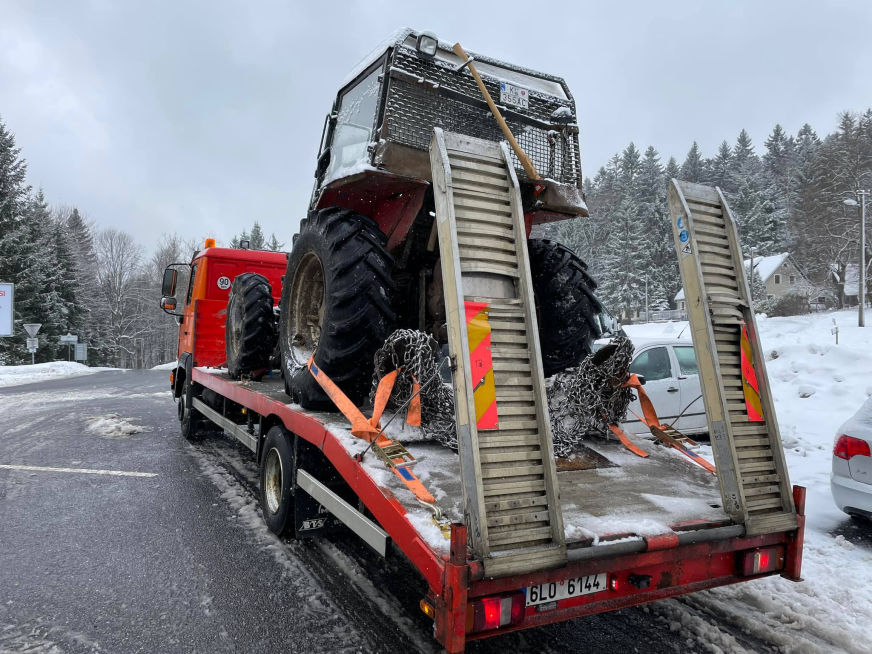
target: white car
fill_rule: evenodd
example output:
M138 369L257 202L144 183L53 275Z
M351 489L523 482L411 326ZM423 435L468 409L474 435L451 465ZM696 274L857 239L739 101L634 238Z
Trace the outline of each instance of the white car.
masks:
M832 495L838 508L849 515L872 519L872 457L869 452L872 448L872 398L869 398L851 418L841 426L837 433L833 452L831 482Z
M700 383L698 367L692 342L688 340L672 339L644 340L634 339L634 357L630 367L630 372L644 377L644 390L651 400L660 422L671 426L686 435L705 434L708 430L706 416ZM620 426L628 433L650 435L650 429L635 416L642 416L642 409L637 399L630 404L626 422Z

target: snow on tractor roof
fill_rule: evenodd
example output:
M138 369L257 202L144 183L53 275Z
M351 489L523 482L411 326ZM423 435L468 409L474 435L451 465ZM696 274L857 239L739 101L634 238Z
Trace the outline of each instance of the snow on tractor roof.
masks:
M474 58L476 67L480 74L523 86L531 90L543 93L565 100L569 99L564 80L558 77L498 60L467 50L470 56ZM379 60L389 48L402 45L415 50L419 32L407 27L396 30L383 40L366 56L357 63L341 83L340 88L343 88L352 82L362 73ZM464 62L452 50L453 44L440 39L435 59L456 68Z

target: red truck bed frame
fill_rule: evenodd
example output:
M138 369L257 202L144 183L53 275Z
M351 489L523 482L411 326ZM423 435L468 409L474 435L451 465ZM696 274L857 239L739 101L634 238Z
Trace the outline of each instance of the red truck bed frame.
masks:
M318 416L287 403L280 383L274 384L275 392L263 392L265 385L234 381L214 370L194 368L191 373L194 384L207 388L258 417L261 435L277 423L319 450L429 585L428 596L422 599L421 609L435 621L434 635L450 654L463 653L466 642L539 626L765 576L779 574L791 580L800 579L804 518L805 488L794 485L794 497L798 518L797 530L745 538L743 525L725 524L721 526L687 524L672 534L638 538L616 538L596 546L582 541L569 545L568 563L560 568L485 580L483 564L469 556L465 525L452 524L449 553L436 553L409 520L405 506L387 489L381 488ZM488 630L472 632L475 611L480 610L483 598L514 599L531 587L547 589L573 580L606 573L606 587L598 592L527 607L520 603L518 615L513 609L512 622ZM250 448L260 454L256 437L239 437ZM758 568L749 567L749 562L762 563Z

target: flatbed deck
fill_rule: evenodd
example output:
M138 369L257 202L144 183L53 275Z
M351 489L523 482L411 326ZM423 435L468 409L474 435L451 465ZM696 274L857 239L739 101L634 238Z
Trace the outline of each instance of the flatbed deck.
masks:
M423 577L430 589L421 606L434 620L436 638L452 654L462 652L467 641L565 620L772 574L798 580L801 563L804 488L794 490L801 528L747 537L744 525L731 522L721 507L717 479L669 448L642 439L636 443L651 455L641 459L613 441L591 439L581 461L563 461L560 467L578 467L595 460L599 467L558 472L568 554L563 566L487 579L483 562L470 556L462 512L460 469L457 452L423 439L421 432L395 419L386 434L399 441L418 459L413 469L452 523L448 538L436 525L431 516L385 463L371 452L357 460L368 444L350 434L346 419L339 413L314 413L289 402L278 376L258 382L232 381L222 369L193 368L190 379L199 387L211 389L225 399L224 405L242 407L260 423L260 433L277 424L320 450L357 500L357 507L347 504L353 520L341 520L366 541L365 534L351 525L354 520L366 522L392 541ZM485 602L507 602L519 607L511 622L480 631L471 629L471 612L482 610ZM261 436L209 409L208 418L231 429L244 444L259 454ZM533 594L575 587L576 593L550 602L531 601ZM765 552L768 568L747 572L757 552ZM298 487L309 493L299 479L310 485L315 476L297 465ZM598 584L596 589L578 595L581 582Z
M598 468L559 471L560 493L567 543L593 545L616 538L652 536L684 530L689 523L704 525L722 525L730 522L722 509L717 479L675 451L652 441L636 439L637 445L650 454L646 459L628 452L619 442L594 437L587 440L585 446L598 455ZM460 462L457 452L426 439L418 428L409 427L399 418L391 423L386 435L403 443L416 459L414 472L433 495L446 516L453 522L463 522ZM378 487L395 498L404 508L427 544L437 554L447 554L449 542L433 524L429 512L417 503L414 496L380 459L370 452L366 454L360 466ZM351 435L347 420L339 413L307 412L307 415L324 426L342 445L351 457L365 451L367 443ZM205 373L259 394L296 411L303 411L300 407L288 402L280 379L267 378L263 381L232 382L226 373L211 369L200 369ZM382 420L383 425L392 416L388 412Z

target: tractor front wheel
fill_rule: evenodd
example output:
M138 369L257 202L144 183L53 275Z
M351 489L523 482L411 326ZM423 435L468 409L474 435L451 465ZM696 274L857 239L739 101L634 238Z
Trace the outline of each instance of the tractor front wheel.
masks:
M277 338L273 314L273 302L271 285L265 276L255 273L242 273L234 279L227 306L225 337L225 348L228 371L231 378L237 379L246 374L257 381L271 366L270 361Z
M373 356L389 334L395 321L391 306L394 284L391 278L393 261L386 248L386 238L371 219L348 209L330 208L313 212L302 223L290 254L282 291L280 329L280 342L286 393L306 409L330 409L333 404L306 367L311 356L316 366L332 379L353 402L361 403L369 392L373 371Z

